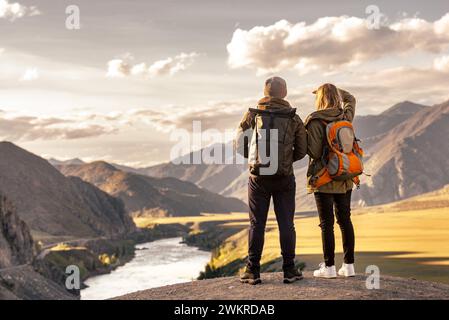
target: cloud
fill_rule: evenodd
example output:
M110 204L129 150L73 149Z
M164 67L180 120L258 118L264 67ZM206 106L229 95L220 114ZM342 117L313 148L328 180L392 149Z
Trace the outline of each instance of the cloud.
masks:
M336 85L349 91L356 96L358 102L357 115L372 114L377 114L397 103L406 100L429 105L442 102L449 99L449 94L447 90L449 86L449 56L443 56L435 59L435 66L425 68L403 67L389 68L368 73L361 71L357 71L343 81L338 81ZM193 121L201 121L202 130L213 129L223 130L230 129L235 129L238 123L249 106L254 106L257 102L257 97L249 97L241 100L211 102L201 106L169 106L155 110L145 109L133 110L126 116L129 123L143 122L162 132L170 132L175 129L182 129L191 130ZM305 86L291 87L287 98L293 107L297 108L297 113L304 119L315 110L314 103L315 95L311 94L314 84Z
M108 66L108 70L106 76L109 77L124 77L129 75L130 73L130 65L122 60L123 59L112 59L114 60L110 60L107 64Z
M161 76L169 75L171 76L186 69L193 64L198 55L195 51L190 53L182 53L173 57L169 57L165 59L156 61L149 66L145 62L136 64L131 63L129 58L117 59L110 60L107 64L108 68L106 76L111 77L143 76L151 78Z
M61 139L70 140L96 137L117 132L117 129L110 126L92 123L78 119L42 118L30 116L9 116L4 111L0 111L0 139L4 140L21 141L48 140L54 140Z
M38 68L28 68L24 73L21 79L23 81L30 81L37 80L39 77L39 73L37 69Z
M7 20L13 21L20 18L27 16L34 16L42 14L35 6L26 6L21 4L17 2L11 3L7 0L0 0L0 18L9 19Z
M398 54L410 52L417 50L434 53L443 52L449 45L449 12L439 20L432 22L417 18L406 18L388 26L382 26L377 30L368 28L365 19L345 16L320 18L311 24L301 22L294 24L283 19L269 26L257 26L248 30L238 29L234 31L232 38L227 46L228 56L228 65L232 68L247 68L256 69L258 74L265 74L293 68L303 72L314 70L318 68L329 71L335 70L342 66L369 61L391 54Z
M449 55L445 55L434 59L434 69L438 71L445 72L449 72Z
M169 132L175 129L183 129L192 130L193 121L201 121L202 130L213 129L223 130L230 129L235 129L238 122L248 108L251 100L254 104L254 99L245 99L241 101L226 101L212 102L200 107L171 106L161 109L164 111L158 111L147 109L140 109L132 111L129 116L129 122L139 121L152 126L157 130L163 132Z

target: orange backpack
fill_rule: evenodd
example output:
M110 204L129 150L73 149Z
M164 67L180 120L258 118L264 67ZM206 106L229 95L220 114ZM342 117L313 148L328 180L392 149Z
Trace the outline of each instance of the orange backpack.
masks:
M359 145L354 133L354 129L352 123L348 121L343 120L327 123L323 121L326 126L326 137L327 143L323 150L323 155L322 159L324 166L316 175L311 178L310 183L313 189L317 189L321 186L326 184L334 180L338 181L352 179L358 188L360 184L359 176L363 173L363 151Z

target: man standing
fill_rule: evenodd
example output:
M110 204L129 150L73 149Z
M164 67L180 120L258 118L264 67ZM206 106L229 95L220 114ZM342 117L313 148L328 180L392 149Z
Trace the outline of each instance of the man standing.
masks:
M301 159L307 154L307 137L305 128L302 121L295 111L285 99L287 92L287 88L285 80L279 77L272 77L265 81L264 96L258 103L257 109L250 109L244 116L237 131L236 144L237 152L249 159L250 175L248 185L248 197L250 221L248 262L245 271L240 278L242 282L255 285L261 283L260 274L260 263L264 242L265 229L271 197L272 197L280 234L280 241L283 260L284 283L290 283L302 279L302 274L295 266L295 258L296 236L294 222L296 185L293 169L293 162Z

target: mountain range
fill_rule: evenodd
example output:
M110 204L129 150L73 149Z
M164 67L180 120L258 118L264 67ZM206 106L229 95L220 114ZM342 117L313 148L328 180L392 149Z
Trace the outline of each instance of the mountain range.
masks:
M18 216L27 224L36 240L51 241L60 238L91 238L124 234L131 231L136 227L125 211L123 203L118 199L111 196L92 185L76 177L66 177L47 161L9 142L0 142L0 193L7 197L16 207Z
M360 205L373 205L391 202L438 189L449 183L449 177L446 169L449 164L445 155L449 152L449 141L443 137L448 135L449 122L448 115L449 101L438 105L430 106L405 101L397 104L377 115L357 116L354 121L356 133L365 151L365 172L370 176L362 176L362 185L360 190L354 192L353 200ZM171 177L185 181L191 182L203 188L227 197L234 197L247 202L247 182L248 174L246 166L233 164L183 164L177 165L172 162L168 162L153 166L142 168L132 168L114 164L115 167L127 172L160 178ZM293 165L297 181L297 209L314 209L314 198L307 194L305 188L306 181L305 176L308 161L307 157ZM184 156L184 160L194 158L194 152ZM75 159L72 166L78 166L80 162Z
M173 177L157 178L120 170L113 165L102 161L80 165L61 165L56 167L66 176L75 176L96 186L107 193L122 200L128 213L133 217L152 216L187 216L198 215L202 213L226 213L246 210L246 205L242 201L232 198L227 198L197 186L193 182L183 181Z
M446 155L449 151L449 141L443 137L448 135L449 122L448 115L449 101L438 105L430 106L405 101L395 105L378 115L357 116L354 121L357 137L362 140L362 146L365 150L365 172L371 176L363 176L361 189L354 193L354 200L360 205L372 205L385 203L398 200L440 188L449 182L447 171L448 164ZM145 168L130 169L141 174L159 177L175 177L179 179L192 182L212 191L223 195L237 198L246 201L247 195L247 180L248 174L245 166L232 164L202 164L198 165L188 164L177 165L168 162L154 166ZM314 209L314 198L307 195L305 191L307 158L294 164L295 173L297 180L297 209ZM192 153L185 157L192 158Z

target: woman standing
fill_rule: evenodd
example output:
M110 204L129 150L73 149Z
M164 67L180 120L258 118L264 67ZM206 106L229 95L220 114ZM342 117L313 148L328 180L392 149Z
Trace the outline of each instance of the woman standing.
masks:
M308 153L310 160L307 174L309 191L314 193L316 203L319 216L322 236L324 258L324 262L320 264L319 269L314 271L314 276L324 278L337 278L334 258L335 254L334 223L334 212L342 233L344 254L344 262L337 274L348 277L355 275L354 266L354 250L355 242L354 231L350 216L351 206L351 195L354 182L350 179L341 181L333 180L317 188L312 187L311 178L316 176L325 166L324 162L326 150L328 145L326 133L326 125L331 122L343 120L351 122L354 118L356 101L351 94L338 88L332 84L324 84L315 91L317 111L313 112L307 119L305 124L308 135Z

